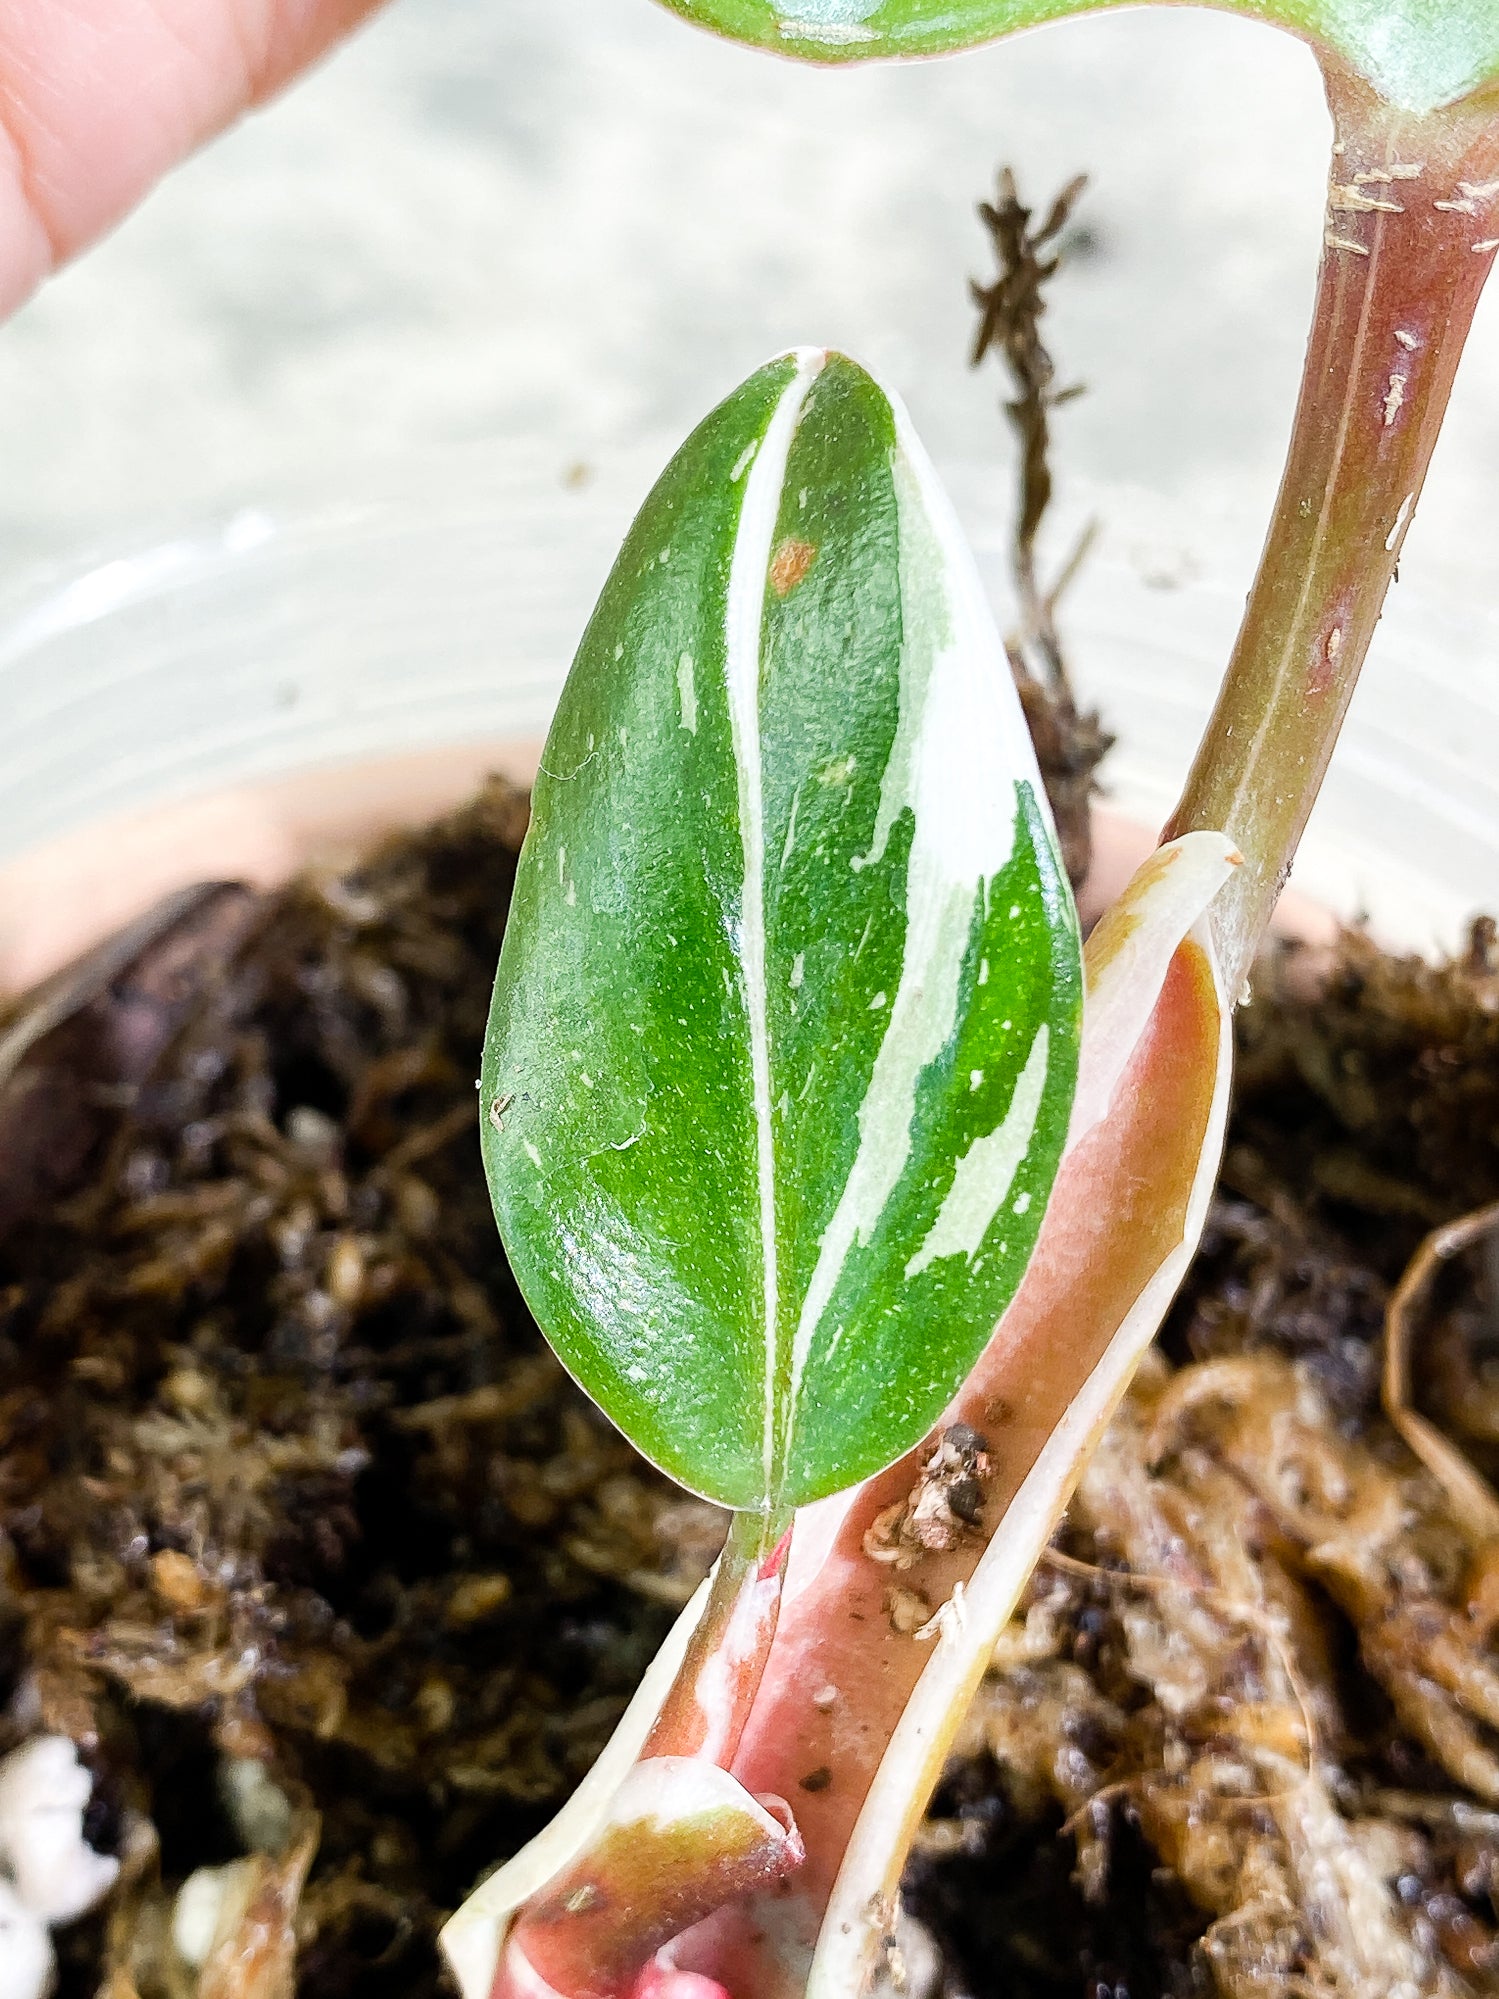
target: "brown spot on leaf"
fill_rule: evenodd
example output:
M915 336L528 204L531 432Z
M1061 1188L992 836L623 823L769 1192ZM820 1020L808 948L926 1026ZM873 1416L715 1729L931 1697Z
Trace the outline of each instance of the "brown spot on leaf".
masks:
M779 598L784 599L806 576L817 554L816 545L788 536L779 545L772 560L769 573L771 586Z

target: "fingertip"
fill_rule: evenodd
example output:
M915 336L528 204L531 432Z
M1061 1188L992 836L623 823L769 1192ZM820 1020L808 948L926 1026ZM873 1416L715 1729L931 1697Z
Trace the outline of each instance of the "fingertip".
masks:
M11 311L52 271L119 221L168 170L252 106L275 94L355 28L378 4L378 0L81 0L62 8L52 0L0 0L0 317Z

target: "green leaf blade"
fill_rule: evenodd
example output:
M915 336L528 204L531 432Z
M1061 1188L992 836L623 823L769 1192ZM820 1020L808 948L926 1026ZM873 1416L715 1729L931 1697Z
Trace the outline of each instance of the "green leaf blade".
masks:
M729 942L742 864L736 812L722 810L735 773L724 678L705 669L722 636L743 469L793 370L789 364L748 384L702 426L642 508L584 637L543 755L496 988L481 1085L486 1106L512 1102L484 1124L486 1161L500 1224L522 1292L568 1367L644 1452L685 1483L700 1483L676 1436L715 1433L721 1452L714 1483L724 1492L753 1491L761 1481L757 1425L748 1458L741 1428L722 1422L722 1400L753 1406L761 1391L738 1327L758 1309L759 1239L740 1197L756 1176L738 962ZM700 1205L721 1219L713 1232L683 1227L679 1218ZM663 1374L658 1355L668 1350L688 1364Z
M589 628L548 744L497 985L482 1087L503 1129L486 1124L486 1155L497 1212L521 1287L568 1366L644 1451L685 1484L732 1505L798 1504L874 1471L918 1439L962 1379L1024 1270L1061 1149L1075 1070L1079 984L1075 925L1007 666L946 503L902 417L871 379L842 357L803 353L763 370L700 427L648 500Z
M1212 0L1217 9L1271 23L1298 35L1398 108L1420 113L1457 101L1499 81L1499 9L1492 0ZM1126 4L1135 0L664 0L664 4L690 21L734 40L813 62L828 63L939 55L985 43L1047 22Z

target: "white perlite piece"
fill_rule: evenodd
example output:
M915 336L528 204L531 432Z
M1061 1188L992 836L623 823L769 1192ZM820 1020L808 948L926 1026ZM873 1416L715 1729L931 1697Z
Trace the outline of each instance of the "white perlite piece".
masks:
M0 1879L0 1999L43 1999L51 1988L53 1955L47 1928L22 1902L8 1883Z
M256 1758L229 1758L220 1765L219 1790L243 1845L251 1852L281 1856L291 1844L294 1826L294 1812L290 1798L275 1782L265 1765Z
M41 1999L51 1988L53 1960L47 1927L68 1923L87 1912L107 1893L117 1877L118 1861L95 1853L82 1836L83 1814L92 1792L92 1777L79 1763L73 1743L63 1736L41 1736L27 1742L0 1763L0 1947L0 1999Z
M194 1971L201 1970L218 1944L233 1935L247 1907L258 1873L258 1861L241 1859L218 1867L203 1867L191 1874L181 1887L174 1903L171 1932L174 1947L185 1965Z

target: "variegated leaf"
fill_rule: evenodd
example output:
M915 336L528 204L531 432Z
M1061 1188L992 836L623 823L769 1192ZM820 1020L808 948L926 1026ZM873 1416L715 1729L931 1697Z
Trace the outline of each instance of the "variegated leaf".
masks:
M1220 8L1281 26L1310 42L1324 61L1360 77L1382 99L1401 109L1422 113L1475 93L1499 80L1499 7L1491 0L1211 0ZM689 20L737 40L820 63L938 54L984 43L1042 23L1129 3L1133 0L664 0L664 4Z
M499 971L484 1062L485 1154L500 1227L525 1296L566 1364L642 1450L686 1485L734 1507L802 1504L889 1463L925 1431L966 1373L1026 1267L1065 1135L1076 1070L1080 980L1075 919L1006 659L948 505L900 407L845 357L806 350L770 363L718 408L688 441L642 508L583 640L545 751Z

